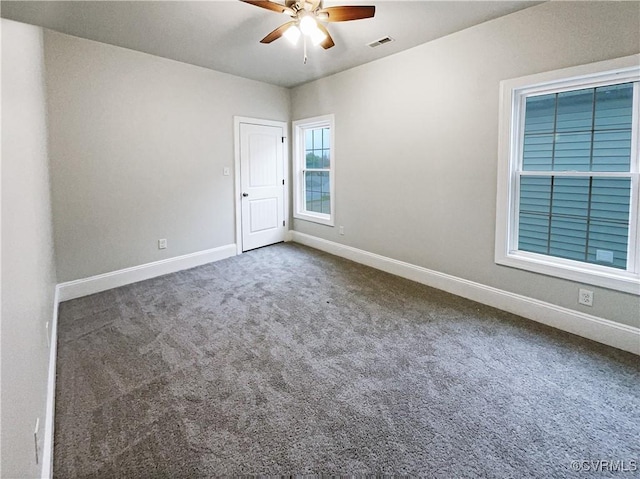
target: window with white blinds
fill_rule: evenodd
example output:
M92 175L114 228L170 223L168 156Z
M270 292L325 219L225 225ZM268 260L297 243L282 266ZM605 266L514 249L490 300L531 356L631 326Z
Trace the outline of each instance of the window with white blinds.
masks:
M637 66L613 71L598 72L580 77L563 78L529 86L524 78L502 83L503 102L510 101L509 110L503 105L503 109L509 116L501 142L502 161L500 179L503 196L498 198L498 233L504 236L496 239L496 262L621 290L640 294L638 231L639 216L638 193L638 139L640 79Z

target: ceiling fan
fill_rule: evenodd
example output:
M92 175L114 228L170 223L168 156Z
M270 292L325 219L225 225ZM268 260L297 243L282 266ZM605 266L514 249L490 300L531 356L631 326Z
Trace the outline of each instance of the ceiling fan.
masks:
M307 36L314 45L319 45L326 50L336 45L323 22L339 22L363 19L374 17L375 13L375 6L334 6L323 8L323 0L286 0L284 5L268 0L240 0L246 3L276 12L289 15L293 20L278 27L262 39L261 43L269 44L283 35L295 45L302 35L305 45L305 64L306 62L306 42Z

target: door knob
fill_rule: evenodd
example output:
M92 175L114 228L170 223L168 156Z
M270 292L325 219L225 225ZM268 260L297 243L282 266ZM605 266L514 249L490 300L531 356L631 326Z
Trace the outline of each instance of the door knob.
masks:
M244 197L248 197L249 196L248 193L242 193L243 198Z

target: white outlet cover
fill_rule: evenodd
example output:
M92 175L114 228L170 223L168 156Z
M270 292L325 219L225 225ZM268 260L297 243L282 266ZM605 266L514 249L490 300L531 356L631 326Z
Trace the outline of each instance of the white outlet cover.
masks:
M593 291L588 290L584 289L580 289L579 292L578 302L581 304L588 306L592 306L593 304Z

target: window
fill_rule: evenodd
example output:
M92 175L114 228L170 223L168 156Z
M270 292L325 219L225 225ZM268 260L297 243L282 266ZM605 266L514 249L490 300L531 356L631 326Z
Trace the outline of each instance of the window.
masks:
M294 217L327 225L334 226L335 201L334 192L334 174L335 162L333 145L334 119L332 114L293 122L294 182Z
M640 162L638 150L640 103L640 71L636 56L502 82L502 99L496 246L497 263L640 295L639 204L639 178Z

